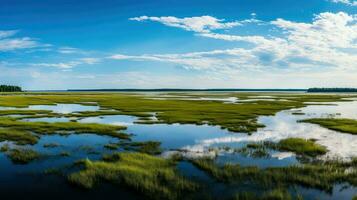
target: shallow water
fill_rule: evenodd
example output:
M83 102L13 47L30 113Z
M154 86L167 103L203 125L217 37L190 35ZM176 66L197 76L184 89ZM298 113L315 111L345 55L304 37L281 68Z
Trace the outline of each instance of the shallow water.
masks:
M357 119L357 102L344 102L340 103L335 103L338 105L318 105L308 106L298 110L301 112L306 114L304 115L295 115L291 114L296 110L288 110L282 111L273 116L263 116L259 117L258 121L267 126L250 135L244 134L235 134L225 135L215 138L209 138L197 141L195 145L188 145L184 148L196 152L205 152L210 147L222 144L230 146L237 144L235 143L248 142L271 141L276 142L282 139L293 137L296 137L310 139L316 139L319 144L326 146L329 151L326 156L330 158L340 158L347 159L351 157L357 156L357 135L345 134L323 128L318 125L303 123L298 123L297 121L302 119L320 117L330 117L336 113L340 113L337 117Z
M96 123L113 125L130 126L134 125L134 123L137 119L137 117L124 115L108 115L110 116L93 117L89 117L78 120L78 122L83 123Z
M357 119L357 102L340 102L335 105L311 105L304 108L282 111L273 116L260 116L258 121L267 126L250 135L243 133L233 133L216 126L201 125L159 124L135 124L137 117L122 115L114 115L79 119L78 122L87 123L97 123L128 126L127 132L135 135L131 138L135 141L144 141L153 140L162 142L162 147L165 151L163 155L178 151L185 151L184 155L188 157L207 156L216 157L216 162L220 164L229 163L238 163L243 166L275 167L291 165L299 163L294 154L287 152L271 152L271 157L263 158L254 158L227 151L211 152L212 148L224 147L239 148L250 142L267 141L278 141L289 137L312 138L317 139L317 143L324 145L329 151L326 158L349 158L357 155L357 135L338 133L313 124L296 123L301 119L320 117L336 117ZM4 154L0 152L0 192L7 192L12 191L16 188L28 188L39 193L46 188L50 191L55 190L53 183L57 183L62 190L81 195L81 190L70 188L63 179L46 175L38 180L39 173L49 168L65 166L70 164L79 159L87 158L94 159L99 159L102 153L110 153L111 151L104 148L104 145L118 140L110 137L87 134L63 136L56 135L48 136L42 136L38 144L34 145L34 149L43 153L47 157L26 165L14 165ZM233 194L238 189L214 181L206 174L189 163L185 162L179 164L178 168L186 176L210 183L212 191L218 194L225 192ZM296 188L306 199L313 199L317 197L324 199L349 199L357 190L350 187L341 191L342 185L336 185L331 195L317 190L302 188ZM58 104L51 106L46 105L40 106L31 106L26 109L47 110L63 114L84 111L96 111L101 108L97 106L87 106L75 104ZM65 122L71 120L68 118L35 118L28 121ZM99 188L97 194L107 190L118 193L118 189L109 187ZM61 146L51 148L44 148L43 144L57 143ZM131 200L137 198L123 189L120 193L128 196ZM60 156L60 152L68 152L72 155L68 157ZM292 112L301 112L305 115L293 115ZM86 195L89 199L94 197Z
M57 104L55 105L31 105L26 108L6 107L1 107L0 105L0 110L48 110L54 112L54 113L67 114L75 112L92 111L97 111L101 108L99 106L95 105L90 105L70 104Z
M92 106L76 104L58 104L54 105L32 105L27 108L27 109L32 110L49 110L55 113L66 114L73 113L73 112L92 111L98 111L100 107L98 106Z

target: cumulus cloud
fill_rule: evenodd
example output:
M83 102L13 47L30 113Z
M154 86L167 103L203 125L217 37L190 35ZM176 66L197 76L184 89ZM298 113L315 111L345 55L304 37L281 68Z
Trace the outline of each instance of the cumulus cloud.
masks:
M357 61L357 16L348 14L343 12L335 13L326 12L318 14L314 17L311 23L303 23L280 19L269 22L270 26L279 30L282 36L237 35L223 34L213 32L214 29L199 28L195 28L198 35L203 37L207 37L220 40L246 42L254 45L247 47L239 47L232 49L210 51L208 52L196 52L181 54L163 54L127 55L117 54L110 58L120 60L151 61L165 62L178 64L186 68L222 71L243 70L257 70L269 72L275 69L280 70L322 70L326 69L345 70L355 70ZM147 16L135 20L150 20Z
M3 30L1 31L0 29L0 52L11 51L22 49L29 49L39 47L43 45L41 44L34 39L27 37L14 37L18 31L16 30L9 30L5 31Z

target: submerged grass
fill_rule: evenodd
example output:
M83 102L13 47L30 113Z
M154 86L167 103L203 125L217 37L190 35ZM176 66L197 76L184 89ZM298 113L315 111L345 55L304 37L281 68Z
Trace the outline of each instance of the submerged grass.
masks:
M47 143L42 146L45 148L55 148L60 146L60 144L56 143Z
M104 148L112 150L117 150L119 148L119 144L115 143L107 143L109 144L105 144L104 147Z
M178 199L183 195L185 191L192 191L196 189L197 185L179 175L175 168L175 161L156 157L141 153L117 153L105 158L105 161L95 161L85 160L81 163L84 165L84 169L78 172L72 174L68 176L69 181L85 188L92 188L97 183L102 180L116 184L121 184L127 186L144 194L149 198L156 199Z
M312 119L307 119L299 121L302 122L317 124L325 128L332 130L338 131L343 133L356 134L357 134L357 120L351 119L330 118L314 118Z
M128 144L131 148L128 148L138 152L154 155L159 154L162 152L161 146L160 148L161 142L153 141L147 141L145 142L132 142Z
M132 141L128 142L124 141L121 141L117 143L109 143L104 145L104 148L112 150L116 150L120 148L124 149L122 150L137 152L144 153L152 155L156 155L161 153L162 151L161 146L161 142L155 141L136 142Z

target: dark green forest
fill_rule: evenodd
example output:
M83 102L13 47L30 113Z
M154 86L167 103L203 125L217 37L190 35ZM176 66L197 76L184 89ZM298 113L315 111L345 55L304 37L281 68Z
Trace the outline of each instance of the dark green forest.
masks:
M0 85L0 92L20 92L22 91L21 87L17 86L7 85Z
M306 91L309 92L332 92L330 93L339 92L357 92L357 88L310 88Z

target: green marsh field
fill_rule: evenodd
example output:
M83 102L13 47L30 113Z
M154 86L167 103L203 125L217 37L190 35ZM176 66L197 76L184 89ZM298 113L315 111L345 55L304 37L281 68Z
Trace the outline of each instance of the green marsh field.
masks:
M350 199L357 198L357 129L357 95L345 93L336 94L268 92L113 92L19 92L17 93L0 93L0 191L5 197L20 198L52 198L50 197L99 199L108 194L126 199L258 199Z

